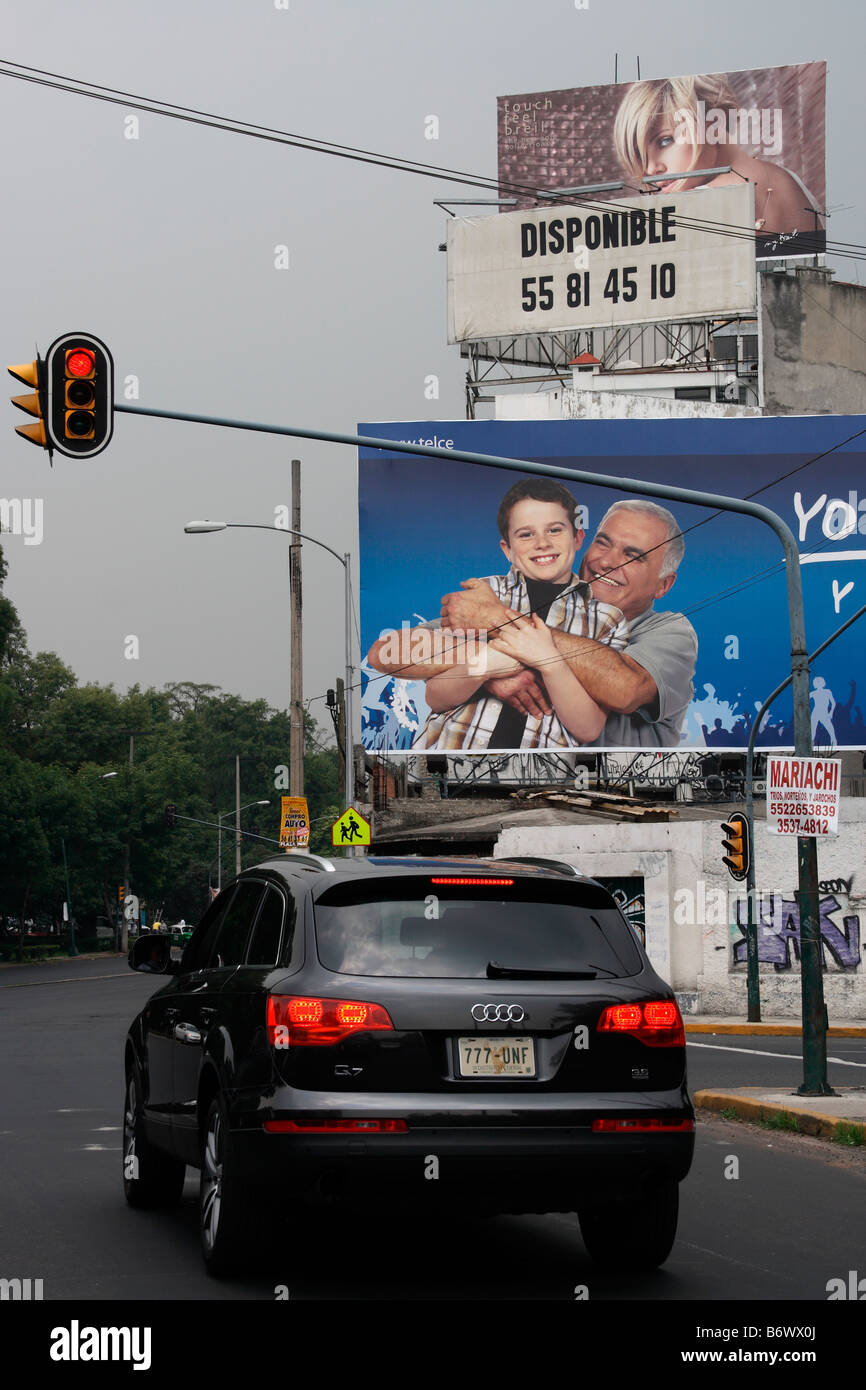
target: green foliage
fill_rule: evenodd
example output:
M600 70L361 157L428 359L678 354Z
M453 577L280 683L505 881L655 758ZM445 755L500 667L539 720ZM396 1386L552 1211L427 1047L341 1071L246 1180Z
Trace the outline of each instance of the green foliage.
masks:
M866 1129L863 1125L854 1123L841 1122L834 1127L831 1138L833 1142L848 1146L863 1146L866 1142Z
M798 1117L794 1114L783 1110L776 1113L761 1117L758 1122L763 1127L770 1130L800 1133L800 1125Z
M251 805L242 812L241 866L256 863L277 850L280 808L289 761L290 729L288 714L204 684L173 682L162 691L134 687L122 695L111 686L79 685L73 672L53 653L30 654L14 607L0 593L0 917L49 919L59 924L68 889L62 854L65 846L71 909L79 923L93 929L97 915L114 919L128 846L131 891L147 904L151 921L158 909L166 920L198 920L218 879L218 818L222 816L222 883L229 881L235 872L234 814L236 762L239 758L241 805L262 800L269 805ZM322 732L308 715L305 730L305 780L316 845L330 842L330 821L340 814L336 749L323 747ZM167 828L163 809L171 802L178 808L178 826ZM0 586L7 570L0 550Z

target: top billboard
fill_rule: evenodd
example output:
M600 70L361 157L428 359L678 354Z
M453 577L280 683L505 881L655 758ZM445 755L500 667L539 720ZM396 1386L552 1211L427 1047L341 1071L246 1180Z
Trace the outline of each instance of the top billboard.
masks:
M498 97L498 173L503 196L514 192L521 207L536 204L535 190L575 189L622 180L626 188L593 195L593 199L640 192L678 193L747 182L754 184L756 245L758 259L812 255L825 250L822 210L826 207L825 133L826 62L818 61L798 65ZM714 173L728 165L730 173ZM701 216L697 198L694 216Z

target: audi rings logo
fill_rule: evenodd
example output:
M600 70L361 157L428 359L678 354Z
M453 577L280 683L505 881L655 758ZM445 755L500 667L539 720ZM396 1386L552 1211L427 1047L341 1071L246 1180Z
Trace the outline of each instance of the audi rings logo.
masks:
M523 1007L518 1004L487 1004L477 1003L471 1009L471 1016L477 1022L522 1022L525 1016Z

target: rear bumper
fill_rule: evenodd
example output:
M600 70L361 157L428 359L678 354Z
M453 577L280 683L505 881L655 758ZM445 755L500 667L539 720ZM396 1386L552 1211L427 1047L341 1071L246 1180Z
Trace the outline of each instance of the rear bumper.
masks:
M300 1105L314 1093L293 1092L279 1096L284 1103L243 1116L231 1136L251 1177L283 1186L287 1180L306 1188L318 1185L356 1193L383 1186L387 1192L459 1201L500 1211L574 1210L599 1198L637 1195L662 1181L682 1181L692 1164L694 1132L594 1132L591 1121L598 1118L649 1118L668 1121L693 1120L694 1113L685 1091L662 1094L595 1097L536 1095L532 1097L498 1096L480 1103L479 1096L436 1097L441 1107L431 1112L431 1096L340 1096L340 1108ZM276 1133L265 1131L264 1120L317 1120L363 1118L402 1118L408 1126L405 1133Z

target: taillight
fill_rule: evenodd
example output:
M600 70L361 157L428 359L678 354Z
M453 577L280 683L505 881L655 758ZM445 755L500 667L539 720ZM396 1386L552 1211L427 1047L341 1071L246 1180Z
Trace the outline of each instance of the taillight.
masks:
M308 1134L331 1133L408 1133L408 1125L404 1119L336 1119L330 1118L325 1120L268 1120L264 1122L264 1129L271 1133L304 1133Z
M678 1006L675 1001L650 1001L643 1004L620 1004L607 1007L602 1013L597 1026L597 1031L626 1033L651 1046L685 1046L684 1027Z
M269 995L267 1003L267 1030L269 1044L277 1049L301 1046L331 1046L356 1032L365 1031L393 1030L393 1024L385 1008L378 1004L359 1001L276 995Z
M623 1119L606 1118L593 1121L592 1132L652 1132L685 1133L694 1131L694 1121L690 1119L672 1120L663 1120L655 1118L635 1119L631 1118Z

